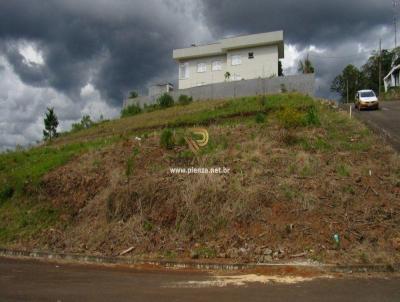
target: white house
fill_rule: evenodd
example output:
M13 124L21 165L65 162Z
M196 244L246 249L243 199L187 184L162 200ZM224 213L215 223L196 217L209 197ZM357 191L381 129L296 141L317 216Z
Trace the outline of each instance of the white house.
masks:
M198 86L229 81L243 80L278 76L278 60L284 58L284 50L283 31L272 32L241 36L224 39L212 44L194 46L187 48L173 50L173 58L179 63L179 89L183 89ZM225 78L227 73L229 73L229 78Z
M384 79L384 83L385 91L386 93L390 87L399 87L400 85L400 80L399 82L400 76L400 65L397 65L396 67L395 65L389 73Z

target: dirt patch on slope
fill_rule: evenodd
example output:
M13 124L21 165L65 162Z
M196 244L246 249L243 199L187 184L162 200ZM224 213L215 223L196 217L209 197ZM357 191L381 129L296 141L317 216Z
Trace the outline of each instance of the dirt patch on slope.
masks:
M400 236L399 218L400 208L400 160L389 147L383 147L379 141L360 151L326 151L322 148L309 150L298 143L287 142L280 128L274 126L242 125L210 126L210 147L196 158L188 157L185 146L166 151L160 148L158 133L138 141L133 137L106 149L89 153L47 175L43 181L43 195L57 207L68 210L68 226L61 230L51 231L39 241L38 245L70 252L116 255L128 247L133 247L132 254L140 257L183 258L215 258L249 262L266 262L306 258L318 261L358 263L399 261L399 253L397 241ZM171 174L169 167L202 167L224 166L230 168L230 174ZM327 136L326 130L318 129L304 129L294 136L312 141ZM126 173L128 158L133 158L133 174L128 177ZM337 244L333 239L336 233L341 240ZM354 144L353 137L348 137L349 144Z

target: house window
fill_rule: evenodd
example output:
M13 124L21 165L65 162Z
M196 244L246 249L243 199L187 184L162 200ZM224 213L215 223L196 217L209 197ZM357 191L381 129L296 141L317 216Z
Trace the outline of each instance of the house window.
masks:
M249 52L248 55L248 59L254 59L254 53L253 52Z
M222 62L220 61L215 61L213 62L212 63L212 71L218 71L222 70Z
M242 63L241 56L239 55L233 55L231 58L231 65L240 65Z
M179 75L180 79L188 79L189 77L189 63L185 62L187 63L184 63L180 64L179 69Z
M197 68L197 72L199 73L206 72L207 68L205 63L198 63Z

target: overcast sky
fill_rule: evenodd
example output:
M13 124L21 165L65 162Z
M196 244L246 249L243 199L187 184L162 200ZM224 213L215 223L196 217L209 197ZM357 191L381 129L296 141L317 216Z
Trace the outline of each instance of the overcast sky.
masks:
M284 30L285 40L285 57L283 63L286 75L295 73L298 60L308 54L316 67L317 79L317 94L326 97L335 97L328 91L332 80L349 62L358 66L364 63L369 54L378 48L379 39L383 38L383 48L394 48L393 11L391 0L338 0L332 1L310 0L164 0L2 0L0 4L0 149L13 148L17 144L26 145L42 139L43 117L46 107L54 107L59 117L61 130L66 130L84 114L89 114L96 120L102 115L107 118L117 117L124 97L132 89L145 93L149 83L165 80L177 82L177 68L172 58L172 49L186 47L193 43L211 42L232 35Z

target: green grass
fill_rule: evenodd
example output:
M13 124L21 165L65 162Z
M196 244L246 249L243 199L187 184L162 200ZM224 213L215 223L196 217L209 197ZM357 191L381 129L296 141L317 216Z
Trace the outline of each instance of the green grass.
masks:
M350 176L350 172L348 166L344 164L340 164L336 167L336 171L338 175L342 177L346 177Z
M92 141L81 143L77 143L60 146L52 146L50 145L32 148L28 150L11 152L0 154L0 183L2 189L0 195L0 204L6 200L14 196L23 193L25 188L39 185L41 177L53 169L58 167L66 163L74 157L88 150L96 148L100 148L111 143L116 140L103 140ZM13 194L4 194L12 188Z
M147 129L168 127L172 128L195 125L204 125L216 122L221 122L226 119L232 117L244 117L248 115L255 115L259 112L275 112L287 107L291 107L305 112L311 107L315 106L315 101L310 97L295 93L289 94L282 94L267 96L260 96L221 100L197 101L185 106L175 106L161 110L143 113L121 119L113 120L79 132L64 134L57 142L61 144L69 143L78 141L83 138L87 140L110 136L123 135L130 135Z
M26 238L33 236L42 230L58 223L59 211L55 210L51 205L43 201L39 201L37 196L31 192L39 187L41 178L47 173L71 160L75 157L89 150L99 148L111 144L114 140L102 140L78 143L61 146L53 146L49 145L37 147L28 150L11 152L0 154L0 181L1 185L0 198L0 243L3 244Z
M13 200L9 200L4 202L0 209L0 244L5 244L19 240L29 238L35 235L41 231L50 227L58 223L59 212L49 205L38 202L27 202L29 203Z

